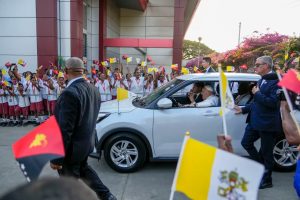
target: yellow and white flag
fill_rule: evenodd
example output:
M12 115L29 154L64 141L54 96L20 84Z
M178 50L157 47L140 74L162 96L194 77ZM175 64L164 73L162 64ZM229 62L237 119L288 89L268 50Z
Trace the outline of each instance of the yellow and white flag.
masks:
M191 138L186 134L184 141L180 157L178 162L171 193L170 200L172 200L174 196L174 192L176 191L184 193L189 199L198 200L204 200L211 199L215 200L234 199L257 199L257 194L261 178L264 172L264 166L251 160L235 155L208 145Z
M147 66L147 62L146 61L142 61L141 64L142 68L143 67Z
M233 72L235 69L235 67L233 66L226 66L226 71L229 72Z
M154 72L158 72L158 69L156 68L148 68L148 73Z
M129 96L128 90L126 90L122 88L117 88L117 100L120 101L121 101L128 98Z
M116 58L109 58L110 64L116 63L117 62Z
M233 109L234 107L234 99L229 86L227 78L225 74L222 70L220 66L219 68L220 76L220 86L221 104L221 111L220 115L224 114L223 112L229 111L227 110L229 109Z
M183 67L182 67L181 71L184 75L189 74L189 70L187 68Z
M127 59L126 57L126 62L128 63L132 62L132 57L128 57Z

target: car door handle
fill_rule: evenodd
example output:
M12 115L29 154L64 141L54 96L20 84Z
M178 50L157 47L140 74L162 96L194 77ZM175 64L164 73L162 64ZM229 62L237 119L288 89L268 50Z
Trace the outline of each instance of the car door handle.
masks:
M218 116L220 114L216 113L205 113L204 116Z

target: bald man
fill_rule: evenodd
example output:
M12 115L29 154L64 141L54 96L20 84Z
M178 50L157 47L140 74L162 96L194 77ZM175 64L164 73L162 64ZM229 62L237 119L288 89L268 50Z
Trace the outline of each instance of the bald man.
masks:
M102 182L95 171L88 165L87 160L94 147L94 142L96 121L100 108L100 104L101 100L99 91L91 84L87 83L83 77L83 73L85 69L82 60L73 56L72 58L68 59L66 63L65 76L69 80L65 90L61 94L57 100L54 114L57 120L61 130L66 154L64 158L53 160L51 162L51 168L58 171L61 176L70 176L81 179L94 190L101 200L116 200L116 198Z

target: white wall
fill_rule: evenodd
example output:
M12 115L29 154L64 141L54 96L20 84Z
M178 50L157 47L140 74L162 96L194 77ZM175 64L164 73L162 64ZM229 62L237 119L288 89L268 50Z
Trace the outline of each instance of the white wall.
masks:
M87 66L91 66L93 60L98 60L99 58L99 0L87 0L86 2L88 7L87 8L87 21L88 19L87 26L87 59L88 61Z
M58 0L57 3L57 28L58 48L58 56L62 56L64 59L68 59L71 55L71 26L70 22L71 18L70 4L70 0Z
M120 38L138 38L173 39L174 25L174 0L149 0L147 8L145 12L135 10L120 8ZM147 55L152 57L157 66L161 65L166 66L170 66L172 63L173 48L147 48L145 50ZM128 50L128 48L121 48L121 54L128 54L128 56L139 57L144 59L144 55L138 51L134 50ZM137 66L135 60L130 66L130 72Z
M0 66L3 66L7 61L13 62L17 62L21 58L27 62L27 66L24 68L20 67L19 69L21 72L29 70L31 71L35 71L37 64L37 50L36 27L36 7L35 0L0 0L0 62Z

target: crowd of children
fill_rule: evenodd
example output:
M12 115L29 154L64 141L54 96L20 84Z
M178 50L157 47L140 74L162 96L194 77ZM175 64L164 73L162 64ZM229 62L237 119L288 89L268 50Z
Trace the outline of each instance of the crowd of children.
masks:
M1 82L0 87L0 126L21 126L30 123L39 124L45 120L48 117L53 114L55 106L55 102L66 86L67 82L63 69L59 69L55 66L44 67L40 67L34 72L29 72L19 73L18 67L15 63L0 70L0 78ZM113 67L100 67L94 64L93 65L89 73L86 69L85 77L87 81L97 87L101 95L101 101L103 102L116 99L117 95L117 88L119 87L123 88L140 96L146 95L150 93L156 88L161 86L180 74L175 69L168 75L164 67L159 67L154 70L149 70L149 68L138 65L133 72L132 74L127 67L127 73L123 75L123 65L120 63Z

